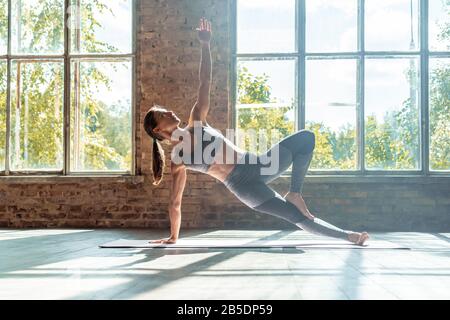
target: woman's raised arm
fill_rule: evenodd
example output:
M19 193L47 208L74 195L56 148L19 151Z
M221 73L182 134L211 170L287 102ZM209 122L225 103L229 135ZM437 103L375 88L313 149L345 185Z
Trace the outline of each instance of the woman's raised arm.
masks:
M197 101L192 108L188 125L193 126L193 121L199 121L206 122L206 117L208 113L210 104L210 87L212 75L210 45L211 35L212 35L210 22L204 18L201 18L199 28L197 28L198 32L198 37L201 44L201 58L199 74L199 84Z

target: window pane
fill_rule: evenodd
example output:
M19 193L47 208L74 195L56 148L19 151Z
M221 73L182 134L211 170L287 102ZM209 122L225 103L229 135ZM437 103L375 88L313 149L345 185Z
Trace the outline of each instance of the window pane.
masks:
M27 0L25 1L12 1L12 15L11 19L12 35L12 52L19 54L62 54L64 51L64 0Z
M394 169L398 170L405 169L418 169L420 156L419 139L419 73L419 58L396 58L394 59L366 59L365 119L365 136L366 168L371 169Z
M278 141L277 136L281 138L293 132L295 128L295 76L296 64L294 59L286 60L262 60L250 61L238 60L238 76L237 117L237 140L239 147L248 150L254 148L258 151L262 152L270 147L271 144ZM253 143L246 137L245 133L250 133L246 130L253 130L257 133L262 129L267 139L265 144L259 143L259 139Z
M8 27L8 0L0 0L0 54L5 54L7 53L7 49Z
M132 84L131 63L129 59L109 61L77 60L72 61L71 88L71 171L130 171L132 158L131 145L132 138L131 121L131 106Z
M357 169L356 120L357 94L356 96L357 63L355 59L321 59L319 60L307 60L306 65L306 128L313 131L316 135L316 148L310 167L320 169Z
M306 0L306 50L309 52L328 52L351 51L357 51L357 0Z
M5 170L6 138L6 111L7 79L7 64L6 60L1 60L0 63L0 169L1 171Z
M430 59L430 141L430 170L450 170L450 58L445 59Z
M291 52L295 51L295 0L285 0L281 1L265 0L237 0L237 52L242 53L262 53L285 52Z
M366 50L373 51L399 51L418 50L420 43L418 37L419 23L418 25L419 0L365 0L365 42Z
M132 53L132 0L71 0L71 24L70 24L72 44L71 45L72 52L81 53Z
M437 51L450 51L450 2L446 0L429 0L429 42L430 50Z
M64 70L62 61L30 62L16 60L12 62L11 105L11 148L11 170L48 170L59 170L63 168L63 110Z

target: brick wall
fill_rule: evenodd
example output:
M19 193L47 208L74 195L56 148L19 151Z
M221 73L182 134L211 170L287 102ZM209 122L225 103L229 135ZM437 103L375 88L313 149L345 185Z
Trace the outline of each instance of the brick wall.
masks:
M0 227L134 227L169 228L167 210L170 180L169 169L165 169L166 177L159 187L151 185L151 141L141 129L143 116L154 103L172 108L185 122L196 97L200 52L194 29L200 17L204 15L212 22L213 30L212 56L213 60L213 77L209 123L221 130L227 128L230 122L229 87L229 66L230 62L228 0L141 0L138 10L137 106L136 163L138 176L133 178L120 178L108 177L98 178L52 177L38 178L0 177ZM320 217L345 228L397 231L448 231L450 224L450 178L342 179L308 176L305 182L304 194L311 211ZM182 228L293 228L287 222L270 216L255 212L241 204L222 184L209 176L189 171L182 209L183 221ZM287 190L289 179L281 177L271 185L282 193Z

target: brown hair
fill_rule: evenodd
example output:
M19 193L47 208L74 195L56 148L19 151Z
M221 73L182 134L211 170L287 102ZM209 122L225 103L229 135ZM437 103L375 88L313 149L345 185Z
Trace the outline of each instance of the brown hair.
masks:
M154 185L158 185L162 181L165 158L164 151L161 145L158 141L163 141L164 139L152 131L157 126L157 122L155 116L155 109L159 106L154 106L149 110L145 116L143 125L145 130L150 137L153 138L152 157L153 184Z

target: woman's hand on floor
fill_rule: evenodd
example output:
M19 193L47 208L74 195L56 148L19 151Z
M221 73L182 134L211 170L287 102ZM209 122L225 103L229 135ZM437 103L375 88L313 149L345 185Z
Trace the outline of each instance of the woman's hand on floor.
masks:
M172 244L176 243L177 239L173 237L171 237L167 238L154 240L149 241L149 243L155 243L168 244Z

